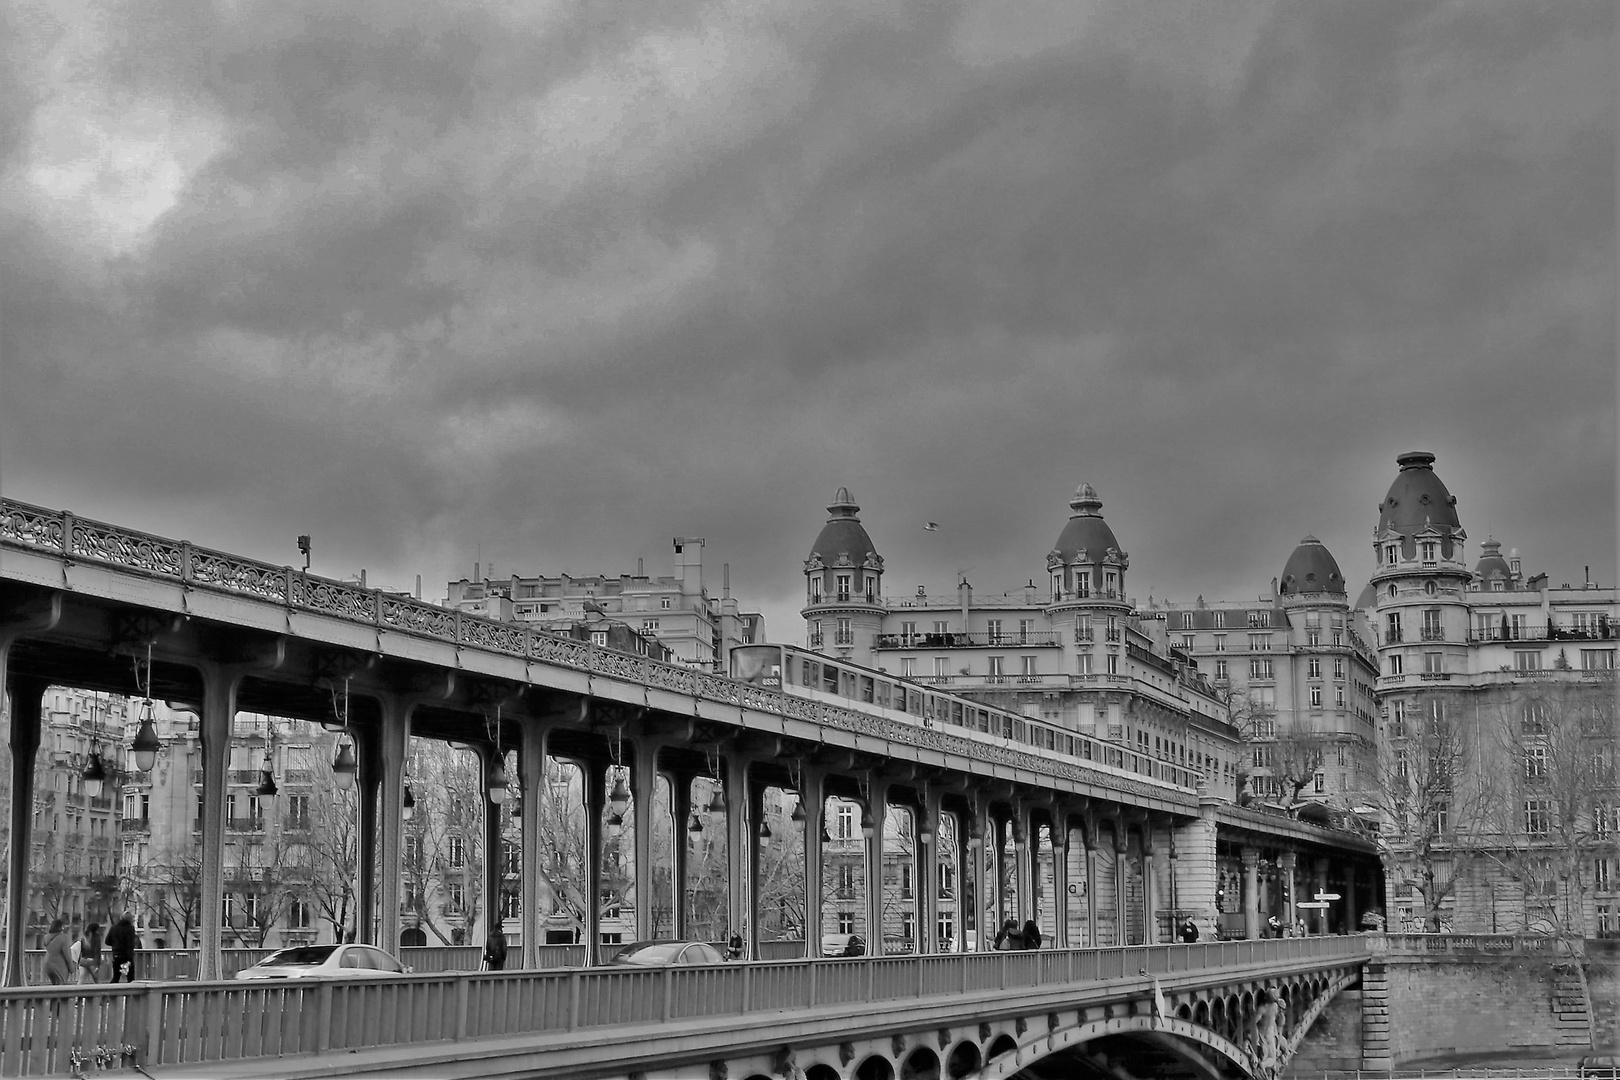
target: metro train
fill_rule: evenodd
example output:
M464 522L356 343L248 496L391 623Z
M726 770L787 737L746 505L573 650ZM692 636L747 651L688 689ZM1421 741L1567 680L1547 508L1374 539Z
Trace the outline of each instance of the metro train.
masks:
M1187 792L1195 791L1201 770L1069 730L1053 722L996 707L911 680L790 645L760 644L732 648L730 678L830 705L855 708L919 727L942 726L965 738L1034 753L1058 756L1082 767Z

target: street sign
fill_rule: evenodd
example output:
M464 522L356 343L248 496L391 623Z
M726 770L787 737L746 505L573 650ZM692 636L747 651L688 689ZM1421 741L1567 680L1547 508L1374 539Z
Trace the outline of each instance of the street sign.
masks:
M1319 901L1331 901L1340 899L1341 895L1337 893L1319 892L1315 894L1315 899Z
M1325 909L1329 906L1328 901L1307 901L1299 902L1295 905L1297 908L1316 909Z

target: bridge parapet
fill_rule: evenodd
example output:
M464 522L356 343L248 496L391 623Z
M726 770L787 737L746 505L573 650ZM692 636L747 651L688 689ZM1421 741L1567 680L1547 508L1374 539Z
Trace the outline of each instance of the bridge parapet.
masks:
M1375 957L1438 956L1469 957L1515 956L1548 958L1583 955L1582 943L1579 939L1569 940L1540 935L1512 934L1455 934L1406 933L1402 934L1367 934L1370 949Z

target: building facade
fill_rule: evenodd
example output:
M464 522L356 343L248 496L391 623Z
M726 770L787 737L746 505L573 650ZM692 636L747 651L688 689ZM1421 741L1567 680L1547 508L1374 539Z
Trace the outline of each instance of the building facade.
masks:
M806 585L804 616L809 648L1028 715L1050 720L1079 733L1112 741L1204 773L1212 788L1229 799L1235 794L1241 742L1221 693L1186 656L1171 652L1162 621L1139 613L1125 590L1129 560L1101 513L1101 499L1089 484L1081 484L1069 504L1071 512L1045 562L1044 585L1031 584L1000 594L977 594L965 578L948 594L885 595L883 588L885 566L858 515L859 510L847 488L839 488L804 566Z
M1233 722L1245 739L1246 794L1261 801L1293 809L1300 802L1318 802L1349 810L1360 804L1376 770L1376 661L1364 615L1352 609L1344 578L1332 553L1309 535L1291 553L1268 595L1249 601L1150 602L1148 612L1163 619L1171 648L1192 657L1230 703Z
M730 590L728 565L722 569L722 592L716 597L705 586L702 557L705 539L678 537L673 540L673 574L648 577L639 563L635 575L575 577L565 574L553 577L513 575L505 579L480 578L477 566L473 578L448 583L445 606L488 617L521 622L609 647L714 671L723 671L727 654L732 646L765 640L763 615L743 612Z
M1573 935L1614 935L1620 915L1615 841L1620 792L1616 785L1616 710L1617 590L1590 582L1552 586L1546 574L1523 575L1517 551L1505 559L1496 540L1487 540L1470 567L1457 502L1433 470L1434 454L1403 453L1372 538L1376 567L1359 602L1376 631L1383 782L1369 797L1382 816L1392 921L1403 926L1464 932L1546 931Z

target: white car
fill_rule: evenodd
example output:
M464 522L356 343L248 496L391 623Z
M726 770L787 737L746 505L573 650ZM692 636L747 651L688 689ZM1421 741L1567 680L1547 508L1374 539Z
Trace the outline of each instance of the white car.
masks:
M239 980L253 980L299 978L376 978L400 975L410 970L382 949L366 944L338 944L328 945L290 947L273 953L251 966L238 971L234 977Z

